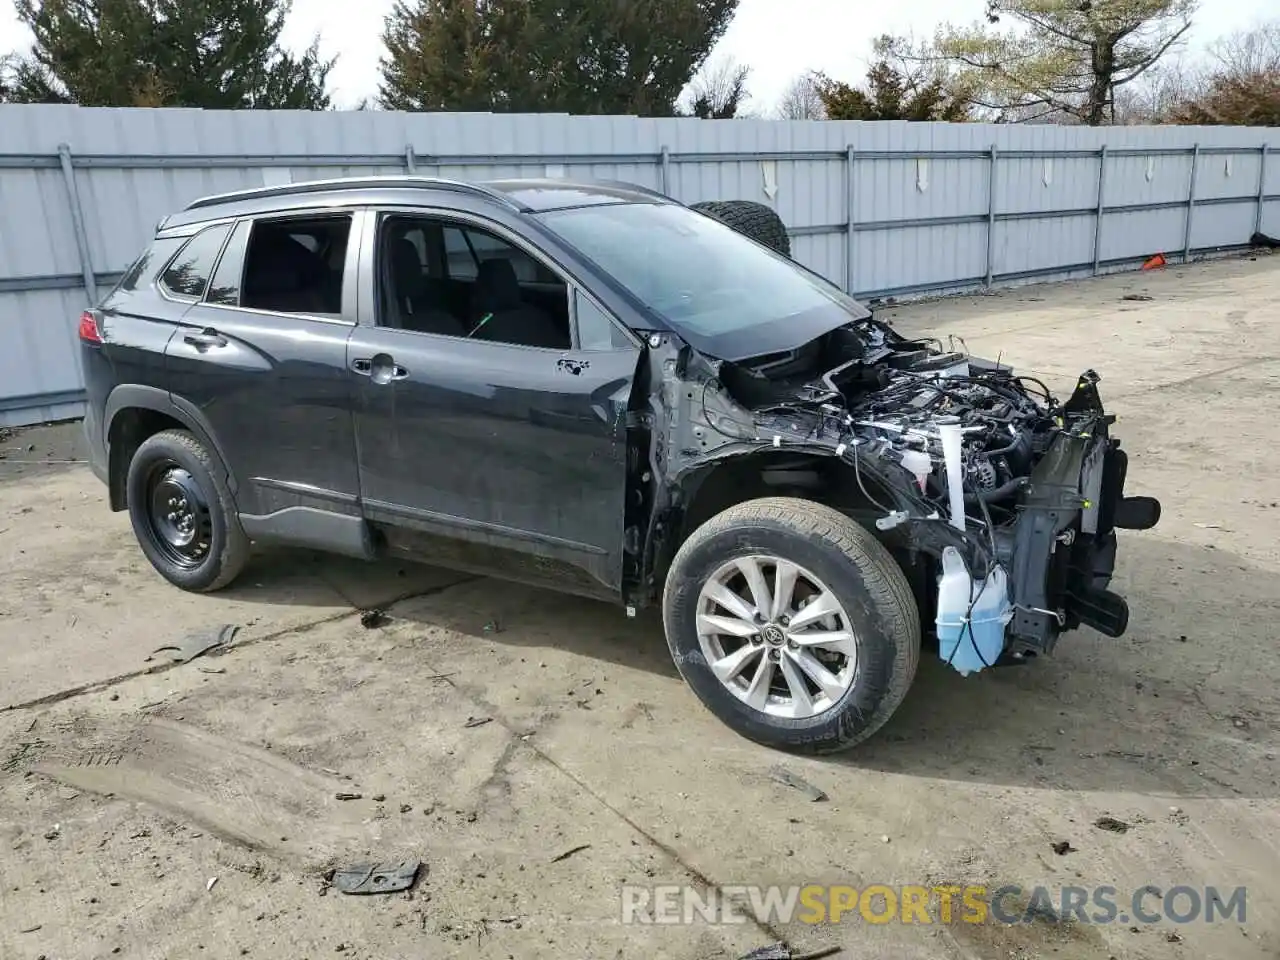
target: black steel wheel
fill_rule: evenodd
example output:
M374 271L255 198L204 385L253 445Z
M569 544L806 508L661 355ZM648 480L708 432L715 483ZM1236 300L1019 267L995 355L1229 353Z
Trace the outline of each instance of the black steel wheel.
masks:
M190 472L172 459L166 458L153 464L148 477L147 532L153 544L169 561L182 568L191 569L197 568L208 554L212 539L212 524L210 510L204 494Z
M249 545L222 474L210 452L189 432L169 429L149 438L139 446L130 463L126 485L126 499L135 535L145 555L160 574L182 589L204 592L216 590L232 582L248 560Z

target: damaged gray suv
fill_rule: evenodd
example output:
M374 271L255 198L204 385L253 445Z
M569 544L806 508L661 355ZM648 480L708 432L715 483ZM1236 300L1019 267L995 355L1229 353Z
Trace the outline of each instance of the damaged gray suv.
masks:
M293 544L361 557L398 556L615 601L629 613L658 604L678 670L709 709L740 734L779 748L826 752L854 745L881 726L906 696L924 642L962 673L1051 651L1061 632L1085 625L1118 637L1129 619L1125 600L1109 590L1118 528L1147 529L1160 515L1154 499L1124 496L1126 461L1089 371L1062 402L1037 381L1000 365L899 335L830 283L733 226L732 202L703 214L636 186L560 181L453 182L396 176L287 185L202 199L160 223L155 238L113 291L80 319L92 460L115 510L128 510L142 551L161 574L184 590L211 591L233 582L256 544ZM744 207L746 228L770 219Z

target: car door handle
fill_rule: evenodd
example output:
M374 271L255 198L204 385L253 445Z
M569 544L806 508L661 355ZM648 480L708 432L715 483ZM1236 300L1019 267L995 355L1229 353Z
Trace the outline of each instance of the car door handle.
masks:
M184 334L184 342L198 348L224 347L228 345L228 339L209 327L198 332L192 332Z
M350 364L352 370L359 374L371 377L376 383L385 384L395 380L401 380L409 377L409 371L404 367L395 363L394 358L386 354L379 354L371 358L357 358L352 360Z

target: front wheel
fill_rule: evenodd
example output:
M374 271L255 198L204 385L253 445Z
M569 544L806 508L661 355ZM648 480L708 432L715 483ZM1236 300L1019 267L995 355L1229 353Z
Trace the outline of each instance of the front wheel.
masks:
M877 731L901 703L914 676L920 651L920 619L909 584L895 560L875 537L848 517L822 504L794 498L765 498L732 506L697 529L677 552L667 576L664 593L664 626L672 655L684 679L713 713L742 736L772 747L816 754L849 748Z
M126 484L127 505L135 535L143 551L156 570L170 582L188 591L207 592L226 586L239 574L249 558L250 544L240 524L230 493L209 452L194 436L182 430L167 430L149 437L138 448L130 462Z

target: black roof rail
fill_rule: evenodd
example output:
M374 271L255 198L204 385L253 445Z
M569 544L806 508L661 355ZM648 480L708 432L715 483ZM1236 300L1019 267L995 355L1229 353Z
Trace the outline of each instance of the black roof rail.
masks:
M504 193L475 183L411 175L388 175L384 176L336 178L260 187L203 197L189 203L183 210L188 211L237 201L335 191L400 187L405 188L425 187L470 194L497 201L512 209L524 211L523 207Z

